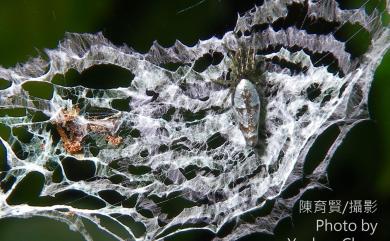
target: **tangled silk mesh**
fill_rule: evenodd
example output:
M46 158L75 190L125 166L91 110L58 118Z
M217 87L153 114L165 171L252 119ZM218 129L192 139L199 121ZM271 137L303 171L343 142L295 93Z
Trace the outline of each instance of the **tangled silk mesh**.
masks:
M126 47L114 46L100 34L68 34L56 50L47 50L49 61L38 58L12 69L0 68L0 78L10 81L12 85L0 91L1 121L3 128L22 128L31 134L31 139L22 143L15 134L1 140L7 164L2 173L3 182L13 178L15 183L0 195L0 217L17 217L44 216L65 222L83 235L86 240L93 240L84 223L91 222L119 240L156 240L190 228L204 228L213 231L220 239L231 240L256 231L272 232L278 220L290 214L293 205L303 191L321 184L329 158L339 145L349 129L360 120L367 118L367 98L374 71L390 45L388 27L383 25L378 9L367 15L364 9L341 10L336 1L306 1L308 21L320 20L337 24L328 34L310 33L293 25L275 31L271 24L287 16L290 4L306 4L300 0L279 1L268 1L239 17L234 31L226 33L221 39L212 38L189 47L177 42L171 48L164 48L155 43L147 54L140 54ZM262 81L262 99L266 104L264 150L260 152L245 145L245 140L235 121L228 88L213 81L227 75L232 63L230 52L239 49L238 41L257 50L256 60L262 60L264 72L258 73ZM45 177L40 197L52 197L70 190L79 190L89 197L94 197L105 203L104 207L86 208L74 206L72 202L53 203L49 205L32 205L25 203L6 203L16 186L31 172L38 172ZM108 65L118 66L131 72L134 77L128 86L106 89L94 89L83 86L64 86L54 82L54 78L65 78L72 69L81 73L93 66ZM310 181L296 196L285 198L280 195L281 191L296 180L302 178L305 156L318 136L331 125L340 128L340 134L322 162L308 177ZM371 35L369 48L362 56L354 58L345 50L346 43L336 39L334 33L345 24L356 24ZM92 163L95 167L93 177L79 179L70 177L63 166L64 159ZM46 82L53 87L53 96L48 100L33 96L22 87L29 82ZM338 68L338 73L332 73L326 65L320 65L312 58L314 54L332 57ZM222 57L220 63L208 65L202 72L194 68L203 57L218 55ZM65 150L66 138L58 138L61 128L69 138L76 136L80 141L76 151ZM114 110L113 103L118 100L128 100L129 110ZM120 197L118 202L109 202L102 193L109 190ZM272 200L272 209L264 215L259 214L267 200ZM64 176L54 182L52 165ZM23 111L21 115L4 114L10 109ZM177 70L165 68L168 63L179 63ZM167 207L177 205L178 209L173 212L167 211ZM37 119L37 113L47 116L47 120ZM99 110L97 117L91 117L92 109ZM66 117L73 125L66 130ZM107 219L117 227L107 226ZM288 66L299 66L300 72ZM133 199L134 205L124 205Z

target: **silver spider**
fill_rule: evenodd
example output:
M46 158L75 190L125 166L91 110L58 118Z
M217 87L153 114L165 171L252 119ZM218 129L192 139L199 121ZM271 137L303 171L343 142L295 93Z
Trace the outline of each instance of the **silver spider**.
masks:
M232 105L234 112L235 119L238 124L248 146L254 147L258 145L259 137L259 129L260 123L263 118L263 113L262 106L264 106L264 100L261 89L261 74L256 66L255 50L251 47L240 46L236 52L231 56L232 65L230 69L230 78L213 81L219 84L230 87L230 91L227 97L231 96Z

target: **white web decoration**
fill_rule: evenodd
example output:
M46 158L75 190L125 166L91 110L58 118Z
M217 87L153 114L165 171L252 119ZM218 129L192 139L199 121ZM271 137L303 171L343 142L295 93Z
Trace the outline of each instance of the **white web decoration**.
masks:
M189 48L178 42L170 48L164 48L155 43L147 54L140 54L125 47L114 46L100 34L69 34L56 50L47 50L49 62L38 58L13 69L0 69L0 77L12 83L9 87L0 90L0 121L4 130L15 131L6 138L1 139L7 165L2 169L2 183L11 183L0 195L0 217L17 217L44 216L68 223L71 228L80 232L87 241L93 239L84 224L88 220L119 240L155 240L189 229L200 228L209 229L222 239L231 240L255 231L272 231L282 211L287 215L300 194L287 200L278 196L285 187L301 177L305 156L317 137L330 126L338 124L341 132L325 159L310 176L311 181L301 192L318 184L318 180L324 175L328 159L341 142L346 132L359 120L367 118L367 98L374 72L390 45L388 27L382 24L380 11L376 10L369 16L363 8L352 10L341 10L335 1L287 1L268 1L239 17L235 30L224 35L222 39L212 38ZM228 89L212 81L227 75L233 62L227 52L237 51L239 41L258 50L256 60L264 60L264 73L258 73L264 82L262 89L266 106L264 149L261 153L255 148L246 146L244 138L234 119L231 106ZM80 86L63 86L72 69L82 73L94 67L109 65L120 67L129 72L129 84L121 87L96 89ZM288 15L288 5L306 3L308 7L307 19L322 19L339 25L327 35L310 34L293 26L276 31L269 25ZM345 49L346 43L336 39L333 34L346 23L357 24L371 35L369 48L360 58L353 58ZM41 196L53 200L50 205L36 205L12 201L12 194L26 176L33 172L44 178ZM25 90L24 85L30 82L37 83L45 82L54 89L48 99L40 98ZM335 74L311 59L313 54L333 57L339 72ZM66 166L92 164L90 170L94 175L83 177L73 175ZM195 66L207 55L220 55L222 60L199 71ZM58 201L58 196L71 190L77 190L86 195L68 202ZM88 208L72 205L78 201L92 197L103 206ZM263 217L256 214L267 201L273 200L273 209ZM118 100L128 100L128 110L115 110L113 103ZM28 131L32 137L24 142L15 134L16 130ZM179 63L179 67L173 71L164 67L169 63ZM284 61L302 69L298 72L280 63ZM117 201L109 201L106 192L117 197ZM53 177L54 172L61 173L59 180ZM277 50L266 53L261 52L273 47ZM116 225L116 229L106 225L108 221ZM53 80L58 78L66 80L61 84ZM38 114L47 116L47 120L37 118ZM174 212L167 210L176 205ZM267 26L259 31L257 26ZM247 222L247 215L254 218Z

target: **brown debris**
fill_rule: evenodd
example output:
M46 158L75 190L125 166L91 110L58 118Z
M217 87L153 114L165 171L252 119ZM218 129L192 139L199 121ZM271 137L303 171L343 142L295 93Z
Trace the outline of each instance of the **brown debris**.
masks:
M115 146L116 146L122 143L123 142L123 138L119 136L114 136L108 135L107 137L106 135L106 140L111 144Z
M99 125L90 123L90 124L87 125L88 130L93 132L102 133L107 132L108 130L108 128L104 126Z
M82 147L80 141L74 140L70 140L65 132L65 131L61 126L57 124L56 127L57 130L64 144L64 147L66 151L72 154L79 153L82 151Z
M53 123L56 127L57 131L61 138L64 147L67 152L73 154L80 153L83 149L82 142L84 138L89 132L102 133L110 133L113 125L115 124L113 119L108 120L104 120L88 119L86 124L80 125L85 121L78 121L80 110L78 106L75 107L68 109L62 109L56 121ZM122 137L109 134L106 136L106 140L113 145L116 146L122 143Z
M75 117L76 119L78 115L79 116L80 109L77 105L75 108L71 108L70 110L63 109L61 113L63 116L63 121L65 122L69 122L74 121Z

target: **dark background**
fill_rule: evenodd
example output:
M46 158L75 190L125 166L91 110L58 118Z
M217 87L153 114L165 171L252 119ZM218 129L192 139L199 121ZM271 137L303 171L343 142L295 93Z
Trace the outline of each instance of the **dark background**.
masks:
M177 39L188 45L195 45L199 39L207 39L213 36L221 36L228 30L233 30L238 12L242 13L250 9L257 1L207 0L203 1L195 0L150 0L138 1L116 0L59 0L55 1L37 0L22 1L2 0L0 11L0 64L6 67L25 61L30 57L35 57L45 48L55 48L66 32L94 33L102 31L107 38L117 45L127 44L140 52L146 52L155 39L164 46L170 46Z
M163 46L170 46L177 39L187 45L194 45L199 40L207 39L213 36L222 36L225 32L233 29L237 18L237 13L243 13L261 1L207 0L188 0L151 0L137 1L115 0L59 0L55 1L39 0L28 0L22 1L2 0L0 4L0 66L10 67L39 55L45 57L44 48L55 48L63 38L65 32L94 33L101 31L111 41L117 45L125 44L140 52L146 52L155 39ZM388 205L390 197L390 84L389 80L390 56L388 53L377 70L370 95L369 108L372 119L357 126L350 134L333 159L328 171L330 184L333 191L316 191L307 193L304 198L316 200L341 199L345 200L364 199L378 200L379 209L377 213L369 217L380 224L375 237L356 237L355 241L362 240L390 240L385 228L390 226L389 220L390 214ZM71 232L66 225L42 218L21 219L0 219L0 240L6 241L17 240L81 240L80 235ZM292 222L287 218L284 225L279 225L274 238L256 233L244 240L288 240L284 237L296 235L307 241L314 233L314 216L307 217L294 213ZM178 237L177 240L205 240L211 236L207 233L193 233ZM343 8L356 8L364 2L359 0L342 1ZM316 235L319 240L338 240L349 236L330 236L324 233ZM110 240L97 230L94 236L97 240ZM349 217L335 217L335 220L351 219L360 220L356 215ZM367 7L377 6L378 1L371 0ZM328 145L318 145L318 152L323 151Z

